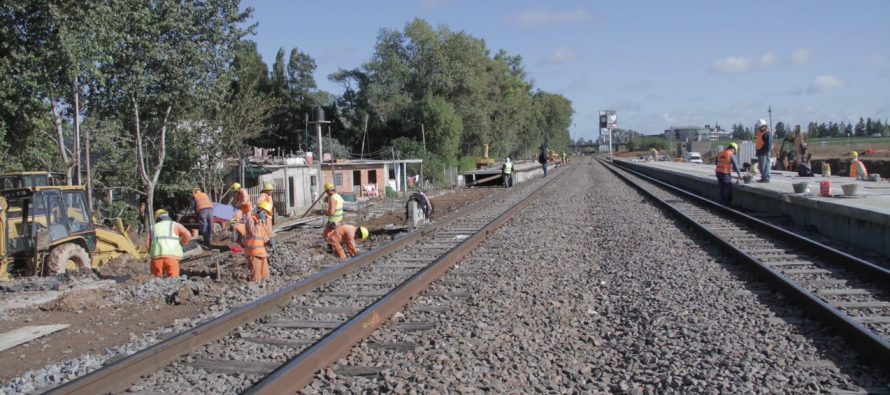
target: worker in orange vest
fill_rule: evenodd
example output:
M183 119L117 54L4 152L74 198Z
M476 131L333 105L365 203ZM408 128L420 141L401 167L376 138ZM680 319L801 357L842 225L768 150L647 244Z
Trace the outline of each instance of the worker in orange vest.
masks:
M338 258L342 259L347 257L347 252L349 257L357 256L357 250L355 242L356 239L363 241L367 240L369 233L368 229L362 226L358 227L352 225L344 224L339 226L332 232L326 235L326 240L334 251ZM345 252L342 245L347 247Z
M868 171L862 161L858 159L859 155L857 151L852 151L850 155L851 163L849 173L851 178L861 180L865 180L868 176Z
M730 143L728 148L720 152L717 157L716 173L719 189L719 199L722 204L729 206L732 200L732 171L735 170L739 178L741 178L738 164L734 156L738 148L737 143Z
M242 212L243 223L239 223L235 225L235 230L239 234L241 242L247 261L251 282L259 282L270 277L270 273L268 263L268 253L266 249L266 244L270 238L264 227L256 214L252 214L248 212Z
M248 193L248 191L244 188L242 188L241 184L236 182L232 184L231 189L235 194L234 201L234 205L236 209L234 219L239 223L242 219L242 213L249 213L252 211L252 207Z
M268 231L271 232L272 227L274 224L274 203L272 197L272 192L274 189L273 183L265 183L262 191L258 196L256 201L257 207L263 209L260 213L260 219L265 225Z
M213 204L208 195L204 192L202 187L199 186L193 189L193 207L198 217L200 232L203 238L202 243L207 249L211 248L213 220Z
M183 247L189 243L190 235L187 229L179 223L172 221L167 210L159 209L155 211L155 223L152 227L150 235L146 240L150 258L150 271L152 275L159 277L180 277L180 260L183 254Z

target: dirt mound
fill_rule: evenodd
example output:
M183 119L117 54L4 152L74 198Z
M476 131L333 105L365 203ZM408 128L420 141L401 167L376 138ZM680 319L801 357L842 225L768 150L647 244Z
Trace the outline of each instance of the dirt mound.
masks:
M44 304L38 307L44 311L60 311L71 312L97 309L99 305L104 299L106 291L94 289L88 290L76 290L68 292L53 301Z

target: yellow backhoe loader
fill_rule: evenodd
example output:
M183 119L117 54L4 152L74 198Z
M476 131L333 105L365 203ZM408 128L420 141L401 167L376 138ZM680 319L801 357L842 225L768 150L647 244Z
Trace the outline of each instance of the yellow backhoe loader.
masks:
M23 188L5 189L0 192L0 219L0 255L2 262L0 269L0 281L9 279L10 274L18 276L55 275L74 269L99 267L121 254L128 254L138 259L145 256L144 249L137 248L123 230L118 220L119 232L93 223L91 214L85 203L85 191L83 186L33 186Z

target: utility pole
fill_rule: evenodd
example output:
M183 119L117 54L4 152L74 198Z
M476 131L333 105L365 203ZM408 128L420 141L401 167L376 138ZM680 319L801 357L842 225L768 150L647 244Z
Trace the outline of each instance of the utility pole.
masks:
M770 131L773 131L772 114L771 106L768 106L769 122L769 127Z
M421 158L420 171L420 190L423 191L424 175L424 169L423 158ZM425 136L425 130L424 125L422 122L421 126L424 155L425 157L426 153Z

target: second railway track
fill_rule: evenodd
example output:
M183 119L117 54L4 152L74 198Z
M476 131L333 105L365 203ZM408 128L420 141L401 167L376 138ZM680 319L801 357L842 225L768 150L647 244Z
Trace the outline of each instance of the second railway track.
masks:
M890 270L837 250L735 210L723 206L660 181L607 162L601 161L613 173L708 236L730 253L813 314L832 326L863 354L877 361L886 367L890 367Z
M225 314L49 391L58 394L91 394L128 391L150 393L204 392L293 393L309 383L318 371L334 363L357 343L368 336L485 239L488 235L536 198L539 193L572 168L557 171L555 176L519 185L436 223L290 285L268 296L235 309ZM406 330L422 330L424 323L406 323ZM379 347L399 347L399 344L383 344ZM458 292L443 297L461 297ZM217 387L206 387L211 379Z

